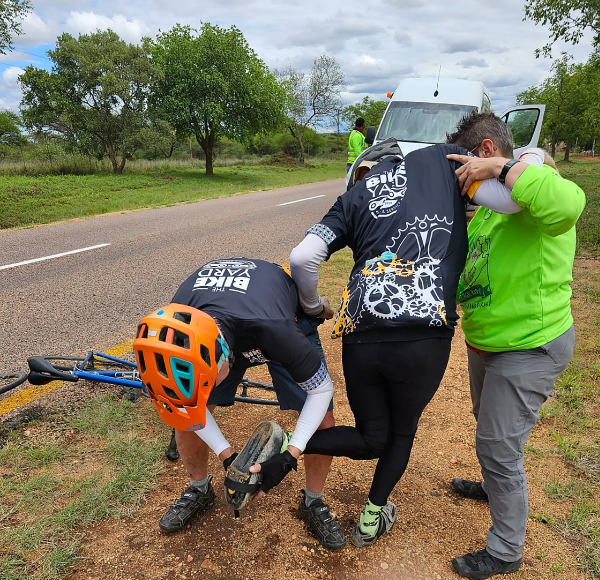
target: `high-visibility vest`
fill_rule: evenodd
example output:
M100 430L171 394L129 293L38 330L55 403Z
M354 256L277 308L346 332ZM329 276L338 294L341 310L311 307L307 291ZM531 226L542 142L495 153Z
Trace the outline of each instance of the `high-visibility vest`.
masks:
M365 137L359 130L353 129L349 137L348 156L347 164L352 165L356 159L365 148Z

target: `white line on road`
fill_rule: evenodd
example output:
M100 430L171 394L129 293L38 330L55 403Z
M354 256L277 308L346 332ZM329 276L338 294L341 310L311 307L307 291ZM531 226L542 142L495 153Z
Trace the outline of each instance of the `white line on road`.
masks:
M8 269L19 266L33 263L57 258L69 255L104 247L111 245L108 243L105 243L93 246L61 253L44 257L38 258L16 263L0 266L0 270Z
M314 196L314 197L305 198L289 202L278 204L276 205L280 206L284 206L287 205L301 202L318 198L325 197L324 193L323 195Z

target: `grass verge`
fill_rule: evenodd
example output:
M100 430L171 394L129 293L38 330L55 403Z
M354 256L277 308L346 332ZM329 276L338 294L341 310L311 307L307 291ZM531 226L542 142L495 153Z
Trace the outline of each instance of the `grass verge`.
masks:
M62 175L38 177L17 176L5 177L0 176L0 229L28 226L113 212L174 205L262 190L267 190L340 178L344 177L344 166L337 162L324 162L307 165L282 166L250 165L216 168L214 176L206 176L202 169L166 168L162 171L150 173L132 173L119 176L110 174L80 175Z
M583 256L600 257L600 158L594 159L585 159L573 158L569 162L557 161L557 166L562 176L577 183L586 194L586 206L577 224L577 254Z
M64 578L69 566L75 562L88 525L106 518L130 516L139 506L146 492L154 487L163 465L163 453L169 434L147 401L134 404L110 394L93 399L87 406L72 414L58 413L43 420L38 420L10 432L0 451L0 576L3 580L47 580Z
M555 501L558 515L547 521L552 527L579 547L580 569L600 579L600 435L597 428L597 418L600 411L599 389L600 373L600 274L600 265L596 260L582 260L575 262L573 290L573 312L577 334L577 341L574 357L555 385L554 394L541 409L541 416L552 437L555 446L547 451L549 457L557 458L563 463L566 476L546 482L544 490L551 503Z

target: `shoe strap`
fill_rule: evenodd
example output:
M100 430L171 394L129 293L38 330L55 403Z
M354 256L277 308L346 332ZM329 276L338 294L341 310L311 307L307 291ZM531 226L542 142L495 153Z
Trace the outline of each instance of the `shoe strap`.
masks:
M230 466L227 470L224 482L225 483L225 487L231 490L247 493L253 493L259 490L261 483L259 482L251 484L247 481L250 479L251 474L245 473L232 466ZM260 476L258 480L262 479Z

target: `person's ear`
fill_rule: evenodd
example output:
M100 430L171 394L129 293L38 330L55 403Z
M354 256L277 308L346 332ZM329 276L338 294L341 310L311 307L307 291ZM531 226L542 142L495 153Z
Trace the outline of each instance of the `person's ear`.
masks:
M485 158L489 158L494 156L497 148L491 139L483 139L482 143L480 148L481 156Z

